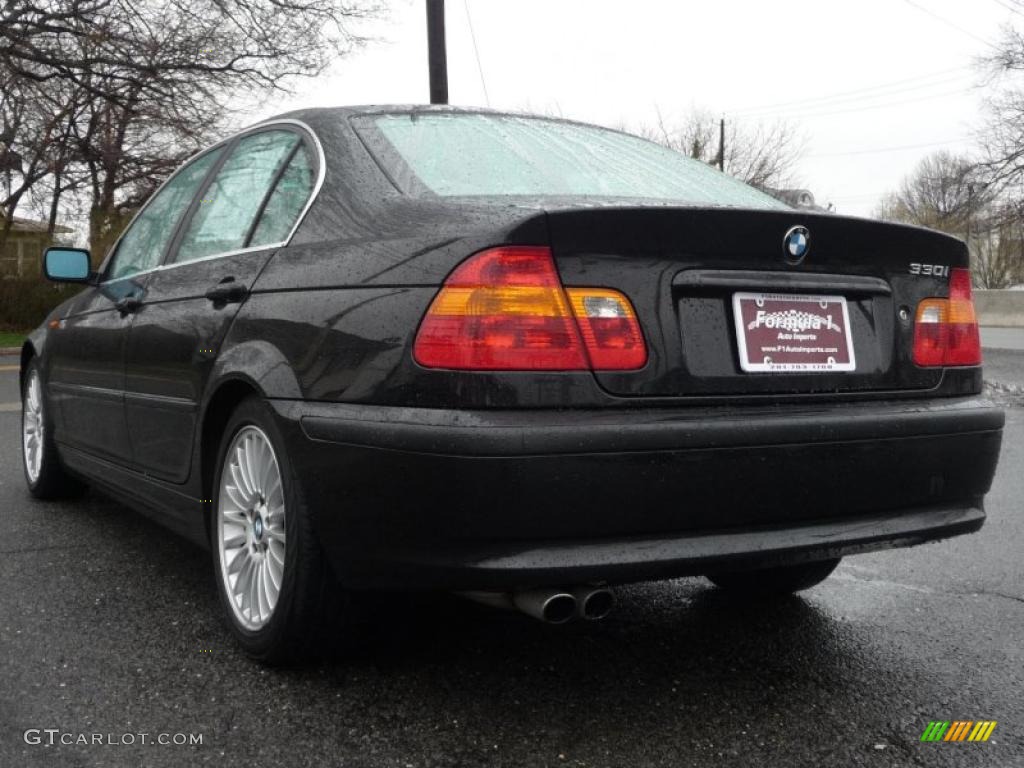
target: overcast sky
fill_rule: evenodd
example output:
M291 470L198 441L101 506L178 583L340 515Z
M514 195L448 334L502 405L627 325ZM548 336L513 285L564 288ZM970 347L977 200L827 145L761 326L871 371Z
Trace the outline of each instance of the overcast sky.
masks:
M923 156L937 149L968 152L983 117L984 95L975 63L998 40L1000 24L1024 21L999 0L862 0L852 3L801 0L696 2L665 0L447 0L450 101L455 104L536 110L609 125L655 124L659 109L667 123L697 107L736 121L787 119L806 135L806 150L798 168L798 183L810 189L822 205L832 201L840 212L869 216L883 193L895 187ZM262 118L294 107L428 102L424 0L393 0L389 19L366 29L378 39L316 80L298 82L294 98L266 106L253 115ZM469 22L470 17L479 53L478 69Z

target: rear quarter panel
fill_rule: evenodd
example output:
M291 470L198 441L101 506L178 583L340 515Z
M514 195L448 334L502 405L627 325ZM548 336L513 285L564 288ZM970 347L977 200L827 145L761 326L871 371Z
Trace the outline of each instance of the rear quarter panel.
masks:
M447 275L466 257L486 247L504 243L543 244L548 241L546 216L541 210L499 205L457 205L407 200L380 207L375 214L376 235L370 238L355 230L340 238L336 235L345 222L335 218L332 238L310 242L299 242L279 251L266 267L236 319L222 349L225 356L238 345L262 344L293 373L301 399L441 407L539 407L570 403L597 405L610 400L597 386L591 373L500 373L429 370L415 364L411 349L420 321ZM264 393L269 397L295 397L264 375Z

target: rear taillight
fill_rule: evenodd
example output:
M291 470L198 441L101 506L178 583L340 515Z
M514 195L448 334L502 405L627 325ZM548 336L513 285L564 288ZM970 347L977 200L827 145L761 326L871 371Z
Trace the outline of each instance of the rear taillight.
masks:
M504 246L480 252L461 264L449 277L422 320L414 345L414 359L424 367L472 370L628 370L643 367L648 354L633 308L625 295L609 289L571 288L567 294L560 282L549 247L536 246Z
M955 268L950 271L949 298L928 298L919 303L916 314L913 355L915 364L924 367L977 365L981 363L981 349L978 327L973 300L969 269Z
M647 358L646 346L632 306L624 295L614 290L590 288L568 288L567 293L593 368L597 370L631 370L643 367Z

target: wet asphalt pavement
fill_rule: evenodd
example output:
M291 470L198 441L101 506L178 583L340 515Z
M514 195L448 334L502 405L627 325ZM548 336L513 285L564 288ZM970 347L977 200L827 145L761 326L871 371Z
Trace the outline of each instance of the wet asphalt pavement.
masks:
M372 637L353 652L297 669L266 670L240 656L221 622L207 555L123 507L94 494L74 503L31 502L21 480L18 413L0 411L0 768L28 766L436 766L1024 766L1024 407L1010 407L1000 469L988 502L989 520L980 534L916 548L849 558L824 585L774 605L727 601L700 578L619 590L619 608L604 622L555 627L444 597L392 604ZM103 744L65 745L25 744L27 728L121 739L123 734L202 734L201 746ZM919 737L930 720L998 720L989 743L920 743ZM1005 380L995 395L1024 406L1024 352L988 354L992 369ZM15 373L0 371L0 403L16 400Z

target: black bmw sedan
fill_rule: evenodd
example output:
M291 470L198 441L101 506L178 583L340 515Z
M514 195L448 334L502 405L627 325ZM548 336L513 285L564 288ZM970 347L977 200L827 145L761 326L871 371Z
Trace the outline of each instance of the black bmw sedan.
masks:
M701 574L723 589L768 595L808 588L826 578L843 556L977 532L999 452L1004 413L982 399L981 354L965 245L929 230L793 209L700 163L631 135L574 122L445 107L373 107L300 111L260 123L192 157L149 199L95 272L85 251L51 248L44 263L49 279L84 285L30 336L21 354L24 473L32 495L51 499L93 484L209 549L224 610L243 649L269 663L304 653L328 625L341 633L356 598L369 590L450 590L557 622L606 614L614 584Z

